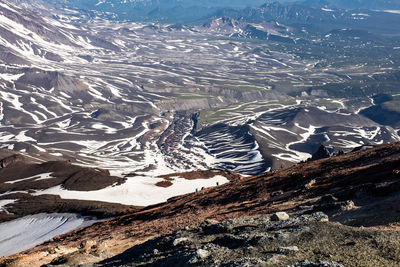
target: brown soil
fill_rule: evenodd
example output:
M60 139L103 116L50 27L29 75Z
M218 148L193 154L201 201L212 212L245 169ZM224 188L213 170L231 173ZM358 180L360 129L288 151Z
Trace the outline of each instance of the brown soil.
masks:
M166 188L171 186L174 184L170 181L159 181L161 182L157 182L156 185L157 186Z

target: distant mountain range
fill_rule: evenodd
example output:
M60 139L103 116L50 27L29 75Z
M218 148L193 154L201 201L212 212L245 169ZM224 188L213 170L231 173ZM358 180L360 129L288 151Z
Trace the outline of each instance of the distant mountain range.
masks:
M117 0L44 0L48 2L54 2L74 5L78 7L87 8L103 9L124 7L135 8L171 8L176 6L189 7L194 6L211 8L213 7L236 8L253 7L261 5L265 3L275 3L288 4L297 3L305 6L322 7L330 7L350 9L369 9L373 10L396 9L400 9L400 2L393 0L249 0L245 1L237 0L202 0L200 1L192 0Z
M148 22L195 25L202 25L218 18L226 17L243 22L258 23L274 21L301 29L305 28L307 32L314 32L325 33L335 29L348 28L363 30L381 34L397 32L400 19L397 9L400 9L400 4L393 1L347 1L317 0L295 1L267 1L259 0L245 1L207 0L203 1L183 0L139 0L122 1L100 0L40 0L45 5L49 5L65 12L70 16L74 16L84 20L98 18L121 21ZM19 3L26 2L26 7L35 8L25 0L12 0Z
M218 0L214 1L208 0L201 1L187 0L132 0L124 1L102 0L44 0L46 3L63 5L65 7L93 11L95 15L106 15L109 20L111 18L119 20L140 21L149 21L186 22L206 17L213 13L217 10L223 8L241 8L259 6L266 2L263 0L252 0L248 1L234 0Z
M364 11L359 11L320 7L313 7L297 4L283 4L275 2L276 3L267 3L259 7L247 8L239 10L229 9L222 9L215 13L216 17L226 16L245 21L259 23L263 21L268 21L273 20L291 26L299 28L305 28L310 32L327 32L334 29L349 28L366 30L377 33L392 33L398 31L398 23L400 19L400 15L388 12Z

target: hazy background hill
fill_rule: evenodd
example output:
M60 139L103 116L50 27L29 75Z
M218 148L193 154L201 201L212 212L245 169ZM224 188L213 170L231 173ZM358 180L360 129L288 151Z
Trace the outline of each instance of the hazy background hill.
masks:
M400 9L400 2L393 0L307 0L301 3L311 6L326 6L342 8L353 9L365 9L382 10L386 10Z
M347 28L352 28L366 30L377 33L392 34L397 31L400 19L397 9L400 10L400 3L388 0L374 1L359 1L355 0L347 1L317 0L295 1L290 0L286 1L253 0L249 1L205 0L201 1L185 0L135 0L125 1L103 0L40 0L35 3L41 2L48 5L70 11L75 10L81 19L91 19L100 18L118 21L149 22L196 25L200 25L218 17L226 16L237 20L251 22L257 22L272 20L297 27L305 27L308 32L328 32L334 29ZM24 0L13 0L17 2L27 2ZM32 6L29 2L26 7Z

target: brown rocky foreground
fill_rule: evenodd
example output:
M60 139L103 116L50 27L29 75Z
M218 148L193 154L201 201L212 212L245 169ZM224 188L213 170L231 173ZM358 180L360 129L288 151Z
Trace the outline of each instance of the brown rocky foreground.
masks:
M135 246L157 237L171 233L186 226L197 227L203 224L208 218L216 222L231 218L256 217L275 213L277 211L286 211L293 218L306 214L313 214L321 211L328 215L331 222L322 225L318 222L309 224L310 233L314 233L314 239L303 240L303 244L312 244L302 260L334 260L348 266L396 266L400 261L399 255L400 241L399 227L400 215L400 143L393 143L335 157L289 167L262 175L233 180L227 184L203 190L199 192L172 198L168 202L144 208L127 215L95 224L91 226L56 238L24 253L1 259L0 264L4 266L38 266L51 263L68 265L99 262L119 254ZM325 235L324 246L317 242L312 242L319 232ZM364 242L369 236L376 241ZM320 249L314 248L318 244L322 245ZM360 243L360 247L353 246Z

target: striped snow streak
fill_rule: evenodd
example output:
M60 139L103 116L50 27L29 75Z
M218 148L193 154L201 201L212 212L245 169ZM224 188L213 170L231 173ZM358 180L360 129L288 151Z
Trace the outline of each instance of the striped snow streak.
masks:
M240 173L249 175L262 173L266 171L268 167L259 150L258 144L248 130L247 126L237 127L232 127L224 125L217 126L208 128L207 131L200 132L197 136L205 145L211 155L215 156L217 166L235 171Z

